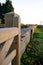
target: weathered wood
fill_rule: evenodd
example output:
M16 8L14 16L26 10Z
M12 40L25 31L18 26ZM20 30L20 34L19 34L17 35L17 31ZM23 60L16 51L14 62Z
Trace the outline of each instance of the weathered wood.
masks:
M15 16L13 19L13 26L18 27L19 31L19 33L17 37L16 38L17 43L16 44L16 49L17 53L15 58L13 59L12 64L12 65L16 65L14 64L19 65L20 65L20 31L21 33L20 28L21 24L20 23L20 17L19 16ZM12 48L13 48L13 47L12 46Z
M28 30L26 32L21 35L21 41L20 45L21 43L20 48L20 57L21 57L25 50L27 45L30 41L30 32L32 31Z
M0 44L3 42L8 40L9 39L14 37L19 34L19 32L18 28L4 28L0 29Z
M16 55L16 50L13 50L4 60L1 65L8 65L13 59Z
M1 64L3 61L11 45L13 41L13 37L12 39L10 39L7 41L6 42L3 47L1 52L0 53L0 65L1 65Z
M6 13L5 16L5 27L13 27L13 17L15 13L13 12L8 12L10 13Z

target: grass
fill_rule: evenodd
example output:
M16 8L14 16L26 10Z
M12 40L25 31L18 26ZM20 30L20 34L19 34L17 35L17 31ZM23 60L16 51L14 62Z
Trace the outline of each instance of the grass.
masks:
M0 19L0 25L2 23L2 19Z
M37 28L36 27L35 32L33 36L33 38L30 43L30 44L27 45L26 49L21 58L21 65L43 65L43 29L39 28Z
M38 29L38 27L35 33L34 32L34 36L33 39L34 37L33 41L36 37L36 40L40 41L39 42L40 48L40 52L43 52L43 29Z

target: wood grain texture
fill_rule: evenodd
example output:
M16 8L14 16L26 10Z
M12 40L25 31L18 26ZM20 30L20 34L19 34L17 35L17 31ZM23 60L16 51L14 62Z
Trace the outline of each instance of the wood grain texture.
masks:
M1 64L3 61L11 45L13 41L13 37L12 39L10 39L7 41L6 42L3 47L1 52L0 53L0 65L1 65Z
M19 34L19 32L18 28L4 28L0 29L0 44L3 42L8 40L9 39L14 37Z
M1 65L8 65L13 59L16 55L16 50L13 50L4 60Z

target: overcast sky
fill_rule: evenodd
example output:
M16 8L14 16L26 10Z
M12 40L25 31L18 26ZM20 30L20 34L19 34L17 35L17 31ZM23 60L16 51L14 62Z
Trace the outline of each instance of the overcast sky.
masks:
M11 0L14 8L16 9L14 11L19 14L21 18L21 22L27 24L31 24L29 23L34 24L40 24L40 21L43 21L43 0ZM5 0L0 0L0 2L5 2Z

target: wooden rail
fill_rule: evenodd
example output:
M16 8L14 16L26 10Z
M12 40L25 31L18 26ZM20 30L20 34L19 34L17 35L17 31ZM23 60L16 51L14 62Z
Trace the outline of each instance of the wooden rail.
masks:
M5 41L16 36L17 35L19 30L16 28L1 28L0 31L0 44Z
M16 35L17 37L16 36L17 39L15 40L18 40L16 45L19 46L18 44L20 43L18 43L19 39L18 41L19 33L19 29L15 27L16 28L1 28L0 31L0 45L4 44L1 49L0 52L0 65L7 65L13 60L16 55L16 53L19 51L15 51L19 48L13 50L13 51L8 54L7 54L10 48L15 37ZM19 56L18 53L17 55ZM19 60L18 58L17 61ZM18 63L19 63L19 62L18 61Z
M30 32L31 32L31 30L29 30L29 28L26 28L21 30L22 32L21 32L21 44L20 44L20 47L21 49L20 49L21 51L20 52L22 57L22 54L24 53L25 50L28 43L30 42ZM27 30L28 29L28 30Z

